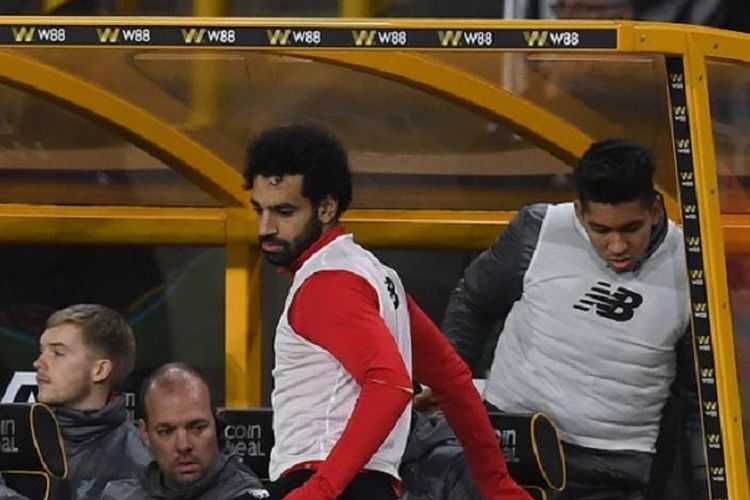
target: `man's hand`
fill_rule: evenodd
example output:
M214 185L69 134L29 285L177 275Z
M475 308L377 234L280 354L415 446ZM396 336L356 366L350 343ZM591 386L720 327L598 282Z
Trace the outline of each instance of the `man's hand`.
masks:
M334 500L337 496L335 492L332 489L329 482L324 479L318 474L314 474L300 487L292 491L284 497L284 500Z
M496 492L493 496L491 500L533 500L532 496L521 487L514 482L510 476L507 476L507 480L503 481L500 491Z
M439 407L437 402L434 397L430 388L424 385L421 392L415 396L414 396L412 404L414 409L418 411L428 413L437 410Z

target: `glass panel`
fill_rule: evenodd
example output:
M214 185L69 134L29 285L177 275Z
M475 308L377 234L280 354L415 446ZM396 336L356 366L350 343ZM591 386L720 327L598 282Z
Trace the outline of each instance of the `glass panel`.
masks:
M569 168L502 124L444 96L369 73L324 62L257 51L237 51L101 50L69 49L65 51L27 49L23 52L85 77L155 113L216 152L229 164L241 171L247 138L272 125L299 120L321 122L339 135L351 153L356 193L354 208L514 209L535 200L562 201L572 196L567 179ZM448 64L474 78L478 77L552 111L593 137L626 136L652 145L663 168L658 174L660 187L674 197L674 174L664 80L665 74L662 56L618 56L419 52L418 57L444 65ZM425 70L428 78L440 77Z
M567 199L565 176L570 169L547 153L523 140L506 128L460 105L418 89L364 72L298 58L246 52L240 57L221 55L212 60L164 53L138 55L135 59L138 68L164 88L164 71L174 75L207 74L222 75L209 85L192 88L169 81L168 92L195 113L208 102L218 106L221 121L209 124L234 144L234 150L222 149L225 159L232 165L242 166L245 140L268 126L300 120L323 123L340 137L350 153L356 194L353 204L354 208L412 208L513 209L525 203L539 200L539 190L549 199ZM195 137L205 144L218 145L217 138L209 134L210 129L191 129Z
M723 213L750 213L750 137L747 132L750 127L750 65L744 63L721 61L707 58L708 78L713 133L719 179L721 209Z
M478 54L467 57L462 54L441 57L555 113L595 139L611 137L626 137L649 145L655 152L658 164L657 182L661 190L676 199L676 183L666 89L666 73L663 56L630 55L504 54L492 64Z
M29 386L5 390L16 372L33 372L32 363L38 353L38 340L47 318L53 311L74 303L102 303L122 313L134 329L137 345L136 367L124 387L125 392L137 393L143 379L160 364L176 360L188 362L202 370L209 380L215 403L222 405L224 398L224 252L222 248L165 246L95 247L6 246L0 249L0 327L0 352L14 354L0 356L0 393L4 401L27 400L30 391L36 389ZM132 395L128 403L135 403Z
M26 48L23 53L87 78L137 104L184 131L241 171L247 139L268 126L302 120L322 123L339 135L351 154L356 195L354 208L514 209L532 201L569 199L571 194L566 177L570 169L557 159L492 120L446 98L375 75L313 60L249 51L175 51L91 50L79 49L34 51Z
M72 112L54 103L0 83L0 202L79 205L219 206L218 202L186 180L174 170L117 134L85 117Z
M719 182L721 212L725 214L735 214L732 238L738 242L726 254L727 276L730 290L736 358L745 431L746 457L750 460L750 374L750 250L743 242L750 241L750 150L750 139L747 133L750 122L750 64L707 59L708 79L713 134Z

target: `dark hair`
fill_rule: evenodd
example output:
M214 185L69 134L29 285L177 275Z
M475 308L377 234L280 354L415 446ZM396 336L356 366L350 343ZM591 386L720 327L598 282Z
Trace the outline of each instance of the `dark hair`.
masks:
M124 382L132 370L135 362L135 338L131 328L120 314L105 306L97 304L76 304L54 312L47 320L46 325L47 329L68 324L76 326L80 329L83 343L89 348L110 360L113 364L110 388Z
M303 174L303 183L302 194L316 207L329 195L338 202L337 218L349 207L352 194L351 177L347 154L339 140L323 127L310 124L295 124L266 130L251 141L247 153L247 161L244 173L247 188L251 188L254 178L258 175L266 177Z
M209 386L205 376L196 368L186 363L180 362L171 362L162 365L155 370L145 379L141 385L138 399L139 409L143 419L147 421L148 417L146 398L151 389L156 387L163 388L171 387L188 379L198 380L207 388L209 396L209 405L213 412L213 403Z
M592 144L580 159L574 170L574 179L580 201L584 208L589 201L612 204L640 201L647 206L652 204L656 195L653 183L653 176L656 166L653 153L646 147L631 141L620 139L605 139Z

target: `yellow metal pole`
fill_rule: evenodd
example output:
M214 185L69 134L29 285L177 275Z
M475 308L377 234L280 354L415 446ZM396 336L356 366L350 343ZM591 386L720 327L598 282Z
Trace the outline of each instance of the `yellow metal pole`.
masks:
M191 113L188 124L189 128L201 128L211 126L219 121L221 113L221 104L222 76L216 61L209 58L196 60L192 65L191 76ZM227 0L193 0L193 17L219 17L226 16L229 12Z
M699 218L703 247L703 259L707 288L707 299L711 320L711 341L717 373L716 386L720 411L720 419L726 471L708 471L710 475L726 472L726 485L729 499L748 500L748 477L744 446L743 425L734 348L734 341L727 282L724 245L722 235L719 194L708 89L705 55L689 34L685 58L685 77L694 161L695 175L697 179L696 192L700 207Z
M235 408L259 406L261 402L261 379L262 375L261 352L262 345L261 339L260 262L259 250L248 245L248 223L250 215L249 211L238 209L227 209L226 274L225 297L225 406Z

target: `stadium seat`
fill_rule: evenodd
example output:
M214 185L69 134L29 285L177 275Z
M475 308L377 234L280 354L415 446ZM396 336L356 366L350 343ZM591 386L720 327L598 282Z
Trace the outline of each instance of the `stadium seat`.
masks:
M50 408L40 403L30 404L0 404L0 470L8 487L27 497L31 500L70 500L70 489L66 478L67 466L62 439L57 421Z

